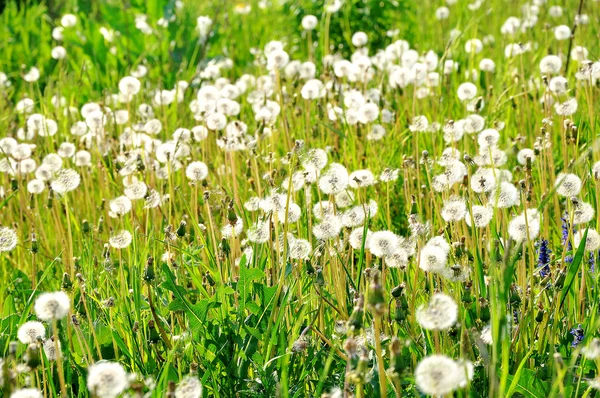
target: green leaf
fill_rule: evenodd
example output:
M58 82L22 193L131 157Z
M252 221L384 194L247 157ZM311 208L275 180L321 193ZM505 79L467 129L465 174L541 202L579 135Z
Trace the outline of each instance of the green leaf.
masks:
M527 397L536 398L544 398L548 397L549 387L548 383L537 378L535 373L532 369L521 368L525 360L524 358L515 375L509 375L508 379L511 383L508 391L505 396L509 397L516 393L522 394Z
M261 270L257 268L246 268L246 262L245 255L243 255L240 264L240 276L237 285L237 290L240 294L240 298L239 305L240 313L244 314L248 300L248 296L250 293L253 281L262 279L265 277L265 273Z
M187 315L192 333L197 333L205 322L210 309L219 307L221 303L210 300L201 300L197 303L193 304L187 300L185 296L187 293L184 288L176 284L174 275L167 264L165 263L162 267L167 279L162 285L165 288L172 292L176 299L168 305L171 311L183 311Z
M346 136L343 132L328 124L322 122L318 122L330 130L334 132L340 136L342 138L346 138Z
M17 191L18 190L15 190L1 202L0 203L0 209L6 206L11 199L16 195Z
M561 309L568 294L575 278L578 272L580 263L582 262L584 256L588 230L587 228L582 238L581 243L578 248L572 262L569 266L565 281L561 294L559 306L559 310Z

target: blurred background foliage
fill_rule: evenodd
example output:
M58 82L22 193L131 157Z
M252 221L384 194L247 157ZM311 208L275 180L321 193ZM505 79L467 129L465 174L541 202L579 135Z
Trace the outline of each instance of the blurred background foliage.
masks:
M191 0L178 3L174 0L81 0L13 1L7 0L0 16L0 69L16 84L11 93L19 92L20 76L35 65L40 69L39 89L43 92L47 83L45 77L55 73L59 62L51 58L50 51L54 46L63 45L68 51L64 73L77 74L79 83L78 93L84 97L116 85L118 80L141 63L159 67L150 70L165 87L172 87L178 79L190 79L202 65L214 58L226 57L234 60L233 77L251 69L255 57L248 49L261 48L271 40L282 40L292 58L305 57L307 44L306 33L298 28L303 17L308 14L316 15L323 24L328 19L324 13L324 2L309 0L232 2L228 0ZM419 16L416 2L408 0L347 0L339 12L331 15L329 23L331 52L338 52L345 56L352 54L351 33L361 28L369 33L371 49L380 49L400 37L411 42L415 37L411 28ZM60 25L60 17L68 12L78 16L77 28L65 30L63 40L59 42L53 39L51 30ZM196 29L196 17L205 15L214 19L213 31L205 46L199 41ZM143 15L153 30L153 34L145 34L135 27L136 18ZM318 57L323 55L322 39L316 31L314 55ZM100 32L101 27L115 32L115 40L109 43ZM171 20L167 27L158 25L163 20ZM247 14L238 11L244 10L250 10Z

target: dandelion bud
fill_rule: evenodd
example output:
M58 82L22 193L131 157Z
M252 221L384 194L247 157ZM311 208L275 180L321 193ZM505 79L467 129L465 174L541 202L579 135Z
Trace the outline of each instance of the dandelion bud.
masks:
M16 355L18 344L16 341L11 341L9 344L8 354L10 357L14 357Z
M227 240L228 239L222 238L221 242L219 246L220 251L226 256L227 256L230 254L231 250L231 248Z
M177 387L175 382L171 380L168 384L168 389L166 394L166 398L175 398L176 396L176 387Z
M63 275L62 282L62 286L61 284L62 289L68 291L72 289L73 284L68 273L64 273Z
M111 308L115 306L115 298L113 297L109 297L109 298L103 301L103 303L102 303L105 308Z
M543 320L545 313L546 312L542 309L540 309L537 313L535 318L536 322L541 323Z
M82 222L82 232L86 234L90 232L90 225L88 221L89 220L84 219Z
M392 297L397 298L399 298L403 293L405 286L405 284L403 283L395 287L391 290L391 293Z
M403 300L400 299L396 300L396 306L394 316L394 320L399 323L400 323L406 320L406 312L404 308L403 307L402 301Z
M315 271L315 270L310 261L306 260L308 261L305 261L305 267L307 275L312 276L310 275L314 275Z
M33 344L28 345L27 350L24 357L26 365L31 369L33 370L37 368L40 364L41 363L39 346L37 344L31 343Z
M293 353L300 353L306 351L309 345L309 343L307 339L303 337L298 338L293 344L291 349Z
M148 340L150 344L155 344L159 342L160 340L160 336L157 329L155 325L155 321L151 319L151 320L148 321L148 332L149 332L148 336Z
M181 237L185 236L186 230L186 222L182 220L176 232L179 237Z
M304 148L305 144L304 140L296 140L295 143L293 150L294 152L298 152L302 150Z
M32 233L31 238L31 251L33 254L37 254L39 250L39 247L35 233Z
M357 344L356 340L352 337L348 337L345 341L343 345L344 351L347 353L348 357L352 357L356 355L357 348Z
M154 265L154 261L153 257L148 257L147 262L147 264L144 271L143 278L146 283L150 283L154 281L155 277Z
M411 215L416 214L418 213L417 206L417 204L416 199L414 195L411 195L411 208L410 213Z
M479 319L484 323L488 323L491 318L488 302L485 298L480 298L479 303L480 301L480 312Z
M238 217L234 210L232 205L230 203L230 206L228 208L228 213L227 215L228 221L231 226L235 226L236 225L238 221Z
M387 373L392 377L396 378L400 376L405 366L402 356L402 343L397 337L393 337L389 348L391 359L390 363L390 367Z
M324 277L322 271L320 268L316 270L316 274L315 283L320 286L323 286L325 283Z
M520 305L521 301L521 298L518 291L517 287L514 285L512 285L511 288L509 295L509 300L511 304L511 305L516 306Z
M363 327L364 309L364 298L361 294L356 301L356 303L348 321L348 328L350 332L354 334L358 334Z
M461 300L464 304L469 305L473 302L473 298L471 294L471 284L469 283L465 283L465 285ZM460 272L461 268L460 266L456 265L455 265L451 267L456 273L456 271L454 267L458 267L458 272Z
M379 274L378 272L374 274L373 279L371 285L371 290L369 296L369 306L372 312L376 314L376 316L380 316L384 314L386 308L384 295L383 288L380 282Z

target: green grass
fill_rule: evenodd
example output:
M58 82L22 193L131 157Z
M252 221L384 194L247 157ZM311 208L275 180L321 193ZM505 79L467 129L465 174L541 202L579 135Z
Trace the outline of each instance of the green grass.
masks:
M178 7L174 1L82 1L9 3L0 17L0 68L11 84L0 88L0 135L31 144L36 167L66 141L91 154L90 166L77 166L73 157L63 158L62 167L75 169L82 177L78 189L61 195L48 189L33 195L27 186L36 174L0 172L0 225L18 233L17 248L0 254L0 355L2 362L0 397L31 385L47 396L92 397L86 386L89 366L101 360L119 362L130 375L130 396L167 396L186 375L200 379L205 397L319 397L341 388L344 397L425 396L415 384L415 368L424 358L436 353L475 364L471 381L445 396L524 396L529 397L596 396L597 361L580 353L598 334L598 269L599 251L575 247L575 235L592 237L598 226L599 191L592 167L600 158L598 142L599 85L575 78L582 63L566 57L570 46L586 46L590 62L598 59L599 10L591 1L580 3L590 22L577 27L573 40L557 41L552 30L557 25L572 26L580 1L540 4L538 21L532 28L511 37L499 33L508 16L523 17L525 2L489 1L471 11L466 2L450 5L450 18L439 22L434 12L442 3L386 0L345 1L338 13L326 14L322 4L306 0L253 2L248 15L234 12L241 5L227 1L189 1ZM320 241L313 235L321 200L341 200L320 190L318 180L293 193L279 188L303 168L307 150L327 148L328 164L341 163L349 172L367 168L377 177L387 168L398 169L399 178L353 190L352 205L377 203L357 227L372 231L389 230L414 242L416 250L404 268L392 268L372 253L365 239L356 249L348 244L352 228L343 227L335 239ZM458 87L469 80L476 84L486 128L500 128L499 148L506 153L506 163L497 166L512 173L509 181L519 190L519 204L493 211L492 221L483 228L470 228L464 220L446 223L440 211L454 194L466 199L467 209L494 201L489 195L476 192L472 183L479 152L478 134L466 134L455 143L445 143L443 132L412 132L413 118L421 115L443 126L473 114L457 96ZM165 143L177 129L204 125L189 108L201 86L239 82L245 73L259 79L237 98L241 113L227 118L247 124L246 149L227 153L216 143L225 131L209 131L207 140L187 142L189 153L174 162L158 163L156 148L135 146L126 137L148 120L139 105L150 104L163 129L151 138ZM431 49L440 60L431 67L441 78L425 97L413 84L397 89L389 85L392 70L375 66L372 79L365 83L339 77L322 59L331 53L349 60L357 50L351 39L356 30L368 33L370 57L402 38L422 57ZM15 375L18 365L33 362L26 344L15 343L20 325L37 318L33 305L41 292L65 291L71 299L70 314L54 324L45 322L46 335L60 338L62 360L50 360L41 349L40 364ZM268 71L263 49L272 40L282 41L291 59L316 62L316 78L329 85L325 97L308 101L301 96L305 80ZM378 107L393 112L394 120L353 124L329 118L328 106L338 106L350 117L344 95L353 88L364 94L379 88ZM428 330L417 321L417 309L440 291L459 304L456 324L441 331ZM99 104L102 112L129 110L129 121L118 125L111 116L99 136L83 139L70 132L88 101ZM420 254L430 238L440 235L450 246L446 270L456 265L469 274L460 281L420 269ZM158 207L146 208L144 199L134 200L127 214L112 218L110 201L124 194L124 183L140 180L164 199ZM556 192L559 172L575 173L583 182L576 201L592 204L594 219L572 228L576 202ZM33 111L57 122L57 134L24 141L17 131L27 127L28 115L16 111L17 103L26 97L34 101ZM434 191L434 178L445 171L439 160L447 146L458 150L467 171L465 178L442 192ZM544 55L560 55L563 61L559 74L569 79L568 94L548 94L539 65ZM539 235L519 243L509 237L509 223L526 209L541 213ZM141 64L149 69L131 103L114 102L120 80ZM267 96L282 108L272 123L256 121L250 92L267 87ZM249 211L246 204L251 197L267 198L272 191L282 193L282 212ZM559 102L575 97L578 109L569 119L576 129L539 100L547 94ZM180 80L190 83L181 102L153 105L154 90L172 90ZM208 165L208 178L193 184L184 172L192 160ZM303 260L289 258L293 242L288 235L311 242L310 254ZM66 12L78 15L77 26L65 29L60 43L51 34ZM524 148L535 148L545 134L551 144L537 149L532 164L518 164L517 153ZM133 234L132 244L122 250L109 246L109 238L123 229ZM260 219L269 222L267 242L252 243L251 229ZM209 38L199 41L196 18L204 14L214 19ZM542 239L549 241L548 273L540 276L538 248ZM532 43L530 52L510 58L504 56L509 43ZM240 236L223 237L222 228L240 218L244 226ZM313 13L320 22L310 36L301 27L302 17ZM481 53L467 52L464 45L470 38L486 39ZM146 35L135 27L136 15L145 14L153 33ZM387 134L379 141L367 139L375 123L383 125ZM40 69L41 79L30 83L22 78L33 65ZM50 52L58 43L67 49L67 58L55 61ZM478 71L483 57L495 61L496 73ZM302 210L298 221L284 223L293 203ZM413 234L414 221L429 223L426 235ZM228 61L218 77L206 77L206 70ZM100 34L100 27L119 32L111 43ZM563 6L561 18L548 15L552 5ZM458 68L444 74L446 60L458 62ZM65 106L54 107L52 96L64 96ZM158 19L176 17L167 27L158 26ZM491 343L480 336L489 325ZM124 179L121 173L133 164L133 172ZM581 342L570 332L580 326ZM461 31L450 41L453 28Z

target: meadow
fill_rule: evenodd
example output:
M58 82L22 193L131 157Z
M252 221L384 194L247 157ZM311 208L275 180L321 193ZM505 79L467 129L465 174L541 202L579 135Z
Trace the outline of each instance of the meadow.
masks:
M600 295L598 291L600 251L600 150L598 113L600 101L600 10L594 0L325 0L264 0L241 3L224 0L8 1L0 15L0 398L216 397L600 397Z

